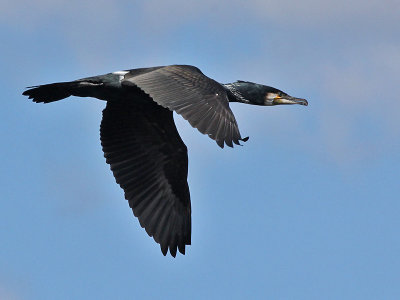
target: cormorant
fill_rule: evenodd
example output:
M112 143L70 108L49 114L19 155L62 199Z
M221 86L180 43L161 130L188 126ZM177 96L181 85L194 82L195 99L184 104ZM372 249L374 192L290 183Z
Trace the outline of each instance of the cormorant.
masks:
M22 93L38 103L49 103L72 96L92 97L107 101L100 128L100 139L105 158L111 169L117 182L125 192L125 197L141 225L146 231L160 245L162 253L166 255L169 249L171 255L175 258L177 250L185 255L185 245L191 245L191 208L189 188L187 182L188 162L187 149L180 137L173 119L173 111L179 114L202 133L206 134L222 148L225 144L231 147L241 141L245 142L248 138L241 137L236 120L229 106L229 102L240 102L248 104L269 106L283 104L294 104L309 105L305 99L295 98L275 88L246 81L239 81L227 84L221 84L206 76L196 67L188 65L172 65L120 71L68 82L61 82L30 87Z

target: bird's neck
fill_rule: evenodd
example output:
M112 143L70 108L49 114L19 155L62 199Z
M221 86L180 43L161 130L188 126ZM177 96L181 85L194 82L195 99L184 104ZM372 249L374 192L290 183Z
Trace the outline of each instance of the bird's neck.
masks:
M231 83L226 83L228 84L222 84L226 91L227 91L229 102L239 102L243 103L250 104L250 101L245 98L235 86L235 85Z

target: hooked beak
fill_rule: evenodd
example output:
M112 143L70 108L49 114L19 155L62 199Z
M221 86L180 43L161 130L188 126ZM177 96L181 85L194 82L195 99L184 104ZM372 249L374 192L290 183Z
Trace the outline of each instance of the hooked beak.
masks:
M287 95L283 96L276 96L273 101L274 106L275 105L286 104L298 104L306 106L308 106L308 102L306 99L298 98Z

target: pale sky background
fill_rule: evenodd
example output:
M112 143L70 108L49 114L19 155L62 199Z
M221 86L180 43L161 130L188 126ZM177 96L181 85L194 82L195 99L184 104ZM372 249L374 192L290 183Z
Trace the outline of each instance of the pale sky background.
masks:
M400 4L399 0L345 1L277 1L210 1L177 0L173 1L10 1L0 0L1 131L0 216L0 300L113 299L400 299L400 83ZM99 126L104 102L86 98L73 98L46 105L34 104L21 94L26 86L69 80L125 69L170 64L193 64L213 79L225 83L240 79L271 85L294 96L308 98L310 106L258 107L232 104L242 135L251 137L243 147L223 150L180 118L176 118L180 132L189 150L189 183L191 191L193 228L192 241L185 256L163 257L158 245L139 226L103 158L99 138Z

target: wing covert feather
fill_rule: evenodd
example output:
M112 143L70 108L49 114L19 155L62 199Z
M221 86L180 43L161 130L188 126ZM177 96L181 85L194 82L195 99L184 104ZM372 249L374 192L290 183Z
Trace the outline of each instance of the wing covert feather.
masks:
M201 133L206 134L217 142L222 148L226 144L232 148L233 143L238 144L242 140L235 117L229 106L229 102L227 94L223 86L214 80L206 76L196 67L184 65L174 65L170 66L156 68L150 72L126 74L121 85L130 86L134 85L139 88L151 97L155 102L164 107L174 111L181 115L194 127L198 129Z

